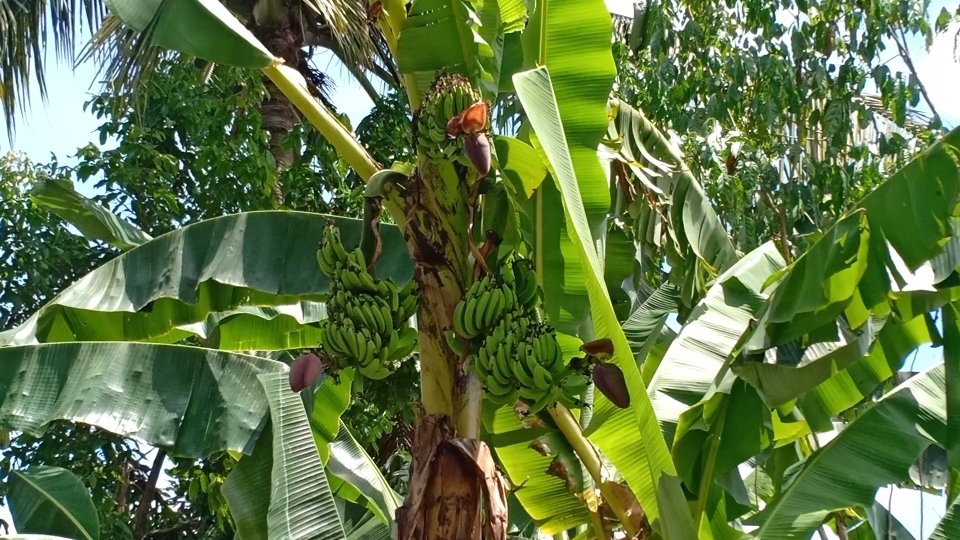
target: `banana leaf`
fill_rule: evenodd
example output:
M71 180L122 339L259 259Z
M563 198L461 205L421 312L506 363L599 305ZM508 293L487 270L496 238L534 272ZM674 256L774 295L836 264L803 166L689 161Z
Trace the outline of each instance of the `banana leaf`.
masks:
M547 424L531 428L525 428L516 417L512 407L493 408L488 406L483 409L484 438L493 449L511 484L515 486L513 494L522 505L523 509L545 534L555 534L590 522L589 512L583 501L576 496L590 496L585 486L593 486L590 478L582 470L582 466L571 446L555 426ZM557 474L548 473L552 466Z
M624 373L632 403L627 409L618 409L604 395L594 396L594 416L605 419L589 438L617 468L635 494L654 528L666 539L685 539L695 537L692 521L674 466L656 420L628 342L618 321L604 283L600 261L595 248L590 223L581 194L584 185L580 184L565 134L569 136L561 116L548 69L542 67L513 76L519 97L547 158L553 179L561 193L571 239L580 257L586 288L589 294L591 313L595 336L610 337L615 348L612 360ZM590 157L599 168L595 151Z
M71 181L66 178L40 181L29 192L30 199L40 206L52 212L67 222L75 226L87 239L101 241L122 250L126 250L152 240L151 236L96 202L76 192Z
M723 225L701 187L679 153L670 142L640 111L619 100L610 100L611 116L607 138L618 143L620 159L655 193L670 193L670 198L664 201L669 204L668 222L675 232L674 236L680 244L681 250L688 248L709 266L715 274L722 273L729 269L739 258ZM665 177L669 182L655 184L647 177L652 174Z
M228 477L223 487L223 492L237 527L239 540L262 540L282 538L344 539L346 535L331 491L301 398L290 391L286 372L263 373L259 378L269 404L272 430L261 439L252 455L244 456Z
M598 0L539 1L521 37L525 67L545 66L549 69L556 100L552 106L563 125L563 141L569 152L593 241L604 243L610 202L608 179L597 157L597 150L607 124L606 103L616 72L610 48L612 23L605 5ZM531 222L526 239L533 247L536 266L546 297L545 308L548 321L560 331L583 337L589 336L589 306L584 273L575 244L570 239L575 233L565 218L559 190L553 182L544 182L524 208ZM545 136L538 131L530 141L547 164L537 140Z
M321 301L329 289L329 281L320 271L314 255L327 219L334 219L340 228L344 245L351 249L360 243L362 221L300 212L265 211L244 213L207 220L161 236L128 251L88 274L59 294L18 327L0 334L0 345L17 345L41 342L88 341L179 341L190 334L178 327L204 321L212 313L232 311L242 306L285 306L304 301ZM377 266L378 276L404 283L412 277L413 266L399 230L394 226L383 225L380 230L385 248Z
M748 254L722 274L689 316L687 322L669 348L648 387L650 398L668 444L672 444L677 421L688 407L698 402L721 375L770 292L762 290L765 282L786 265L775 245L769 241Z
M945 514L929 538L929 540L948 540L960 538L960 497L955 497L948 505L947 509Z
M100 536L98 514L87 489L73 473L60 467L37 466L10 473L6 496L15 529L22 534L35 534L54 535L85 540L98 540Z
M247 67L261 68L269 66L275 58L218 0L105 0L110 11L128 26L138 31L148 32L151 45L171 49L220 64Z
M949 304L942 309L943 319L944 347L943 353L947 384L945 398L946 402L948 427L945 448L947 452L947 464L951 471L951 477L949 483L948 497L955 499L960 496L960 478L957 477L956 470L960 468L960 320L958 316L956 304Z
M420 0L412 5L400 35L397 47L397 64L401 73L417 75L418 85L422 87L424 83L432 83L436 71L444 70L465 75L479 88L485 77L493 83L489 74L485 75L480 60L494 58L494 50L480 35L479 18L471 2L462 0Z
M807 539L831 512L849 507L872 505L878 486L898 483L907 479L910 466L930 443L942 444L946 436L946 411L943 397L946 383L944 365L939 365L908 380L885 396L872 407L853 421L833 439L787 473L787 483L782 492L751 520L760 527L751 534L753 538Z
M632 350L638 361L642 363L644 359L638 355L651 335L656 338L669 314L677 311L679 300L679 289L668 282L661 286L636 309L622 325L623 330Z
M267 407L256 377L261 373L287 370L284 364L248 355L183 346L128 343L65 343L0 348L0 429L39 434L50 421L61 420L90 424L125 437L135 437L153 446L166 449L172 457L203 458L223 449L250 454L267 418Z

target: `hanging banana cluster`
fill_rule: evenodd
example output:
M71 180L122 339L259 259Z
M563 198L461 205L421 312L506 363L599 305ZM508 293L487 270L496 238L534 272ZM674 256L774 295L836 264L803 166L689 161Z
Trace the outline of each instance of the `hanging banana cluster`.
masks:
M498 280L487 276L473 284L455 310L454 321L456 334L471 340L471 365L484 386L489 400L497 405L514 404L519 398L529 406L528 414L533 414L559 401L570 407L579 406L578 394L585 389L585 380L583 376L568 369L564 364L563 355L553 328L541 322L537 307L540 297L540 289L536 282L536 275L529 260L518 258L502 267Z
M378 280L368 272L365 259L359 247L348 253L341 244L339 230L333 225L328 224L317 257L321 269L331 280L331 290L327 304L328 318L321 323L323 347L340 361L341 367L356 367L363 376L372 379L383 379L391 373L391 365L413 352L417 342L417 331L406 323L417 310L416 282L412 279L401 289L390 279Z
M429 92L425 97L418 118L416 136L417 145L429 159L436 161L444 159L452 161L459 159L469 165L464 156L463 139L459 138L461 113L481 99L473 90L468 79L458 74L443 74L438 76Z

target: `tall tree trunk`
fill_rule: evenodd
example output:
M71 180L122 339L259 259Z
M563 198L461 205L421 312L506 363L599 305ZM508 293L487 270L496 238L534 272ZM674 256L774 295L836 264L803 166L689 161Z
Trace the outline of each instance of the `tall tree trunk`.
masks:
M270 151L276 163L277 180L274 189L274 199L278 205L282 204L283 196L279 176L293 164L294 152L292 148L284 148L283 143L285 138L301 120L299 113L296 108L278 88L269 79L263 78L269 96L260 106L263 127L268 131L270 138ZM300 64L300 57L304 43L302 28L295 9L286 2L276 2L276 9L268 16L264 16L253 29L254 33L269 51L276 56L283 59L286 64L295 68Z

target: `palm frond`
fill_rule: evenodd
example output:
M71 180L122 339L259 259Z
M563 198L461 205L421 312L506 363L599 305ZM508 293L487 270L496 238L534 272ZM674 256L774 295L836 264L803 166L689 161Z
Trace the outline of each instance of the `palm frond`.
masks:
M4 114L8 137L12 140L15 129L16 112L25 112L28 103L31 77L35 78L41 97L45 102L47 93L45 71L47 41L52 39L58 60L73 60L75 39L85 23L91 30L97 27L107 12L102 0L62 0L55 2L44 0L0 0L0 106Z

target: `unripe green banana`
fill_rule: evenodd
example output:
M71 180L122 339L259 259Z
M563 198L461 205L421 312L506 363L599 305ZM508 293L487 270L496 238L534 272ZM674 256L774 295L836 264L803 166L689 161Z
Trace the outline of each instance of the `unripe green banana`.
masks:
M475 334L479 334L486 330L485 319L485 313L492 298L492 294L488 291L487 291L479 295L479 298L474 301L476 306L471 319L469 316L469 303L468 306L468 322L472 322L472 323L476 330Z
M554 405L557 401L557 397L559 396L559 389L556 387L552 387L539 399L534 402L529 408L527 414L530 415L537 414L546 407Z
M553 380L550 373L540 365L534 365L533 378L535 383L538 388L547 388L553 386Z
M479 332L476 323L477 317L478 301L475 297L471 297L466 302L466 306L463 313L462 325L464 330L463 336L469 339L475 337Z
M325 275L330 276L334 273L335 269L333 261L328 258L325 249L321 248L317 250L317 258L318 264L321 270Z
M465 322L466 301L461 300L455 309L453 319L455 332L460 335L469 338Z
M501 395L494 393L488 389L486 396L488 400L494 405L498 407L506 405L510 405L515 404L519 396L517 389L515 387L511 387L507 393Z

